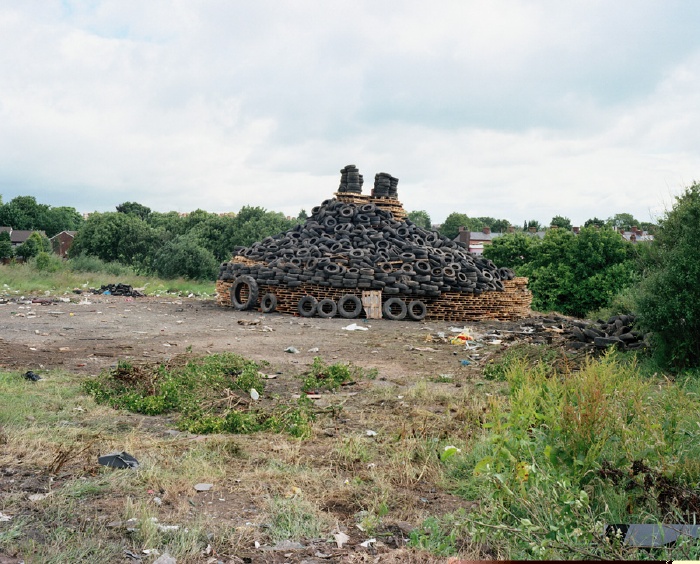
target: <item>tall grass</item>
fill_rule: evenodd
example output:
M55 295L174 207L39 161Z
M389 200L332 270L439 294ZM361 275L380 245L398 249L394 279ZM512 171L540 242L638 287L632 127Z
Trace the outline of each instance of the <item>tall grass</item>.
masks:
M508 397L492 397L482 435L464 455L449 461L456 490L471 499L480 499L478 510L455 519L466 536L489 547L489 553L508 559L533 558L562 559L598 557L629 558L633 549L613 545L603 537L604 523L660 523L694 522L700 515L700 429L696 419L700 404L697 381L673 382L663 378L640 376L636 363L611 353L600 359L589 359L577 370L556 370L549 364L510 360L503 371L509 386ZM692 541L674 553L660 550L655 554L664 559L699 555L700 544ZM455 522L453 518L444 537L454 536Z
M139 275L131 268L116 262L108 263L96 258L83 256L65 260L51 256L47 261L44 257L19 264L0 265L0 294L11 295L36 294L48 294L57 295L70 293L76 289L84 291L112 283L124 283L143 290L148 295L160 295L169 293L182 295L211 296L215 291L214 282L202 282L184 279L164 280L155 277Z

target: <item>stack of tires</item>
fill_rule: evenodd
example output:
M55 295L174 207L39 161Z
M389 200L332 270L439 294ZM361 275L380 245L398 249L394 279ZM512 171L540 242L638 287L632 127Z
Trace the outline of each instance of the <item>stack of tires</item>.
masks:
M359 169L354 165L350 164L340 170L341 175L341 179L338 191L342 193L351 193L362 194L363 176L359 173Z
M464 244L450 240L437 232L426 230L408 220L396 222L391 213L372 204L353 204L331 199L314 208L304 224L246 247L236 249L236 255L244 259L221 264L219 279L233 282L232 304L239 309L246 309L256 303L258 296L252 299L252 281L267 286L283 286L294 288L306 283L331 288L354 290L381 290L386 299L383 315L391 319L422 319L425 315L425 305L421 297L438 297L444 292L461 292L473 294L504 290L503 281L514 278L514 272L505 268L499 268L489 260L469 253ZM307 299L299 311L300 315L346 316L363 307L348 297L348 303L328 304ZM266 303L260 302L264 312L272 302L269 296ZM236 284L240 285L240 295L236 295Z
M372 197L379 198L385 198L398 199L398 178L396 178L387 173L381 172L376 174L372 193Z

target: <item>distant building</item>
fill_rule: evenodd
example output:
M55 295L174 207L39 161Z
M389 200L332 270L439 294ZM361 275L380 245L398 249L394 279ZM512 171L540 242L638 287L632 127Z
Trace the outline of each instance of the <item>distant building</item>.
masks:
M70 248L77 233L76 231L63 231L50 238L52 246L53 252L63 258L67 256L68 249Z
M5 226L0 226L0 232L5 232L9 233L11 243L13 247L17 247L23 243L29 238L32 233L37 232L44 237L46 237L45 231L23 230L15 230L11 227Z

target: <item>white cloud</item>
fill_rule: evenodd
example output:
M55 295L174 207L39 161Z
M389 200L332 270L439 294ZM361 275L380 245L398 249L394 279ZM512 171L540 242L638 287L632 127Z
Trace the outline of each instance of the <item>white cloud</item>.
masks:
M51 205L71 205L81 210L112 209L117 203L133 199L158 210L236 210L247 203L292 213L315 206L336 190L340 167L352 162L361 167L368 191L375 172L386 171L400 177L399 192L408 209L427 209L437 222L453 211L508 218L515 222L566 215L576 223L625 211L643 219L662 208L671 195L698 176L700 45L693 26L699 9L691 2L638 2L632 7L601 2L441 1L428 9L420 2L289 3L172 2L152 1L28 2L0 8L0 192L5 200L28 193Z

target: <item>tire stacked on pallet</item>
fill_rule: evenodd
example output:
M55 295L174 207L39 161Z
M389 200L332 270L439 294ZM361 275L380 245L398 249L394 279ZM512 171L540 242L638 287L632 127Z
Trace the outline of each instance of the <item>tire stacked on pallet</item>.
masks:
M351 164L340 170L341 175L341 179L338 191L344 193L349 193L362 194L363 176L359 174L359 170L356 166Z
M349 295L365 290L380 290L385 298L384 314L390 318L422 320L426 314L424 299L440 297L445 292L478 295L482 293L504 291L503 280L513 280L514 274L510 269L499 268L489 260L469 253L465 245L451 240L434 231L425 230L408 220L396 221L391 213L373 204L344 203L336 199L328 199L314 209L304 224L246 247L237 248L232 260L220 266L219 280L234 282L231 291L231 303L238 309L254 308L258 293L257 284L266 287L266 292L274 294L274 287L298 288L305 284L348 291ZM358 316L362 303L343 304L337 303L337 315L350 318ZM347 176L346 192L362 182L353 175L356 167L349 165L342 170ZM396 187L390 175L380 172L381 187L388 194ZM307 300L298 313L305 316L319 314L318 305ZM333 307L326 303L321 310L321 316L336 315ZM273 311L272 298L268 297L260 306ZM402 300L392 301L387 310L386 304L391 298L401 296Z
M398 178L396 178L387 173L381 172L375 175L374 186L372 192L372 197L379 198L385 198L396 199L398 196L398 192L397 188L398 184Z

